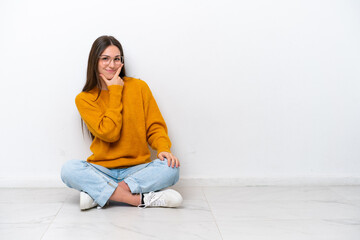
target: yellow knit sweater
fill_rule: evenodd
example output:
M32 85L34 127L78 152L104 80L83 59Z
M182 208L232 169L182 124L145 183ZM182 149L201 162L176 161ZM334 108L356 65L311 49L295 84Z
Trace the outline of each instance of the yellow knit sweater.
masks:
M171 142L167 134L167 127L154 98L148 86L144 81L137 79L128 77L124 77L124 86L116 85L109 86L107 90L102 90L98 99L94 101L98 94L97 86L88 92L82 92L77 95L75 99L75 103L82 118L90 131L95 137L90 147L93 154L87 159L88 162L100 165L109 168L121 168L151 162L148 144L159 153L164 151L170 153Z

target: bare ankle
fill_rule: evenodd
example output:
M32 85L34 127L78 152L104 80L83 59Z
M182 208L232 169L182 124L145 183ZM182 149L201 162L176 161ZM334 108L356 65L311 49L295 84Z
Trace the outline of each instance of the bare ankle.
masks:
M130 188L129 188L128 184L123 181L121 182L120 183L119 181L118 186L127 191L131 192Z

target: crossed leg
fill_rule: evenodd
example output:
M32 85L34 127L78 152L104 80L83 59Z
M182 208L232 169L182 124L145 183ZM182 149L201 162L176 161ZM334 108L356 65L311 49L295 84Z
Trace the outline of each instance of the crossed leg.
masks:
M163 161L156 159L144 168L136 172L122 181L118 183L118 186L110 198L110 200L114 201L123 202L135 206L141 205L141 194L137 194L141 192L146 193L152 191L156 191L172 185L178 181L179 175L179 169L170 167L167 165L167 161Z
M99 171L99 166L96 168L85 161L77 160L70 160L63 165L61 173L61 178L66 185L72 188L88 193L100 206L104 206L109 199L113 201L121 202L136 206L141 205L141 193L147 193L151 191L157 191L175 184L179 178L179 168L168 167L167 162L157 159L146 165L143 168L130 174L121 182L117 182L114 178L110 178L111 170L101 167Z

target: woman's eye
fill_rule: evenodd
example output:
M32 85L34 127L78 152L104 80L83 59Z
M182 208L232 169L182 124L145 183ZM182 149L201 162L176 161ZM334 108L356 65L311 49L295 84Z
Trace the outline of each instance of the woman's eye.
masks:
M115 61L119 61L121 59L119 58L115 58Z
M103 60L105 61L109 59L106 57L100 59Z

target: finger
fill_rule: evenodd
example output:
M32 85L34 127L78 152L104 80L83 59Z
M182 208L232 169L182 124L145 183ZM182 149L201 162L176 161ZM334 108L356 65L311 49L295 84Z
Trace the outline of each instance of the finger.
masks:
M159 154L158 156L161 161L165 160L164 159L162 155L163 154Z
M180 167L179 166L179 160L175 157L176 164L176 168Z
M176 163L174 156L172 156L172 168L174 168Z
M171 163L171 159L170 158L166 158L168 159L168 167L170 167Z
M116 73L115 76L119 76L121 70L124 64L121 64Z
M173 155L171 154L169 154L170 162L171 167L173 167ZM169 165L169 167L170 167L170 166Z

